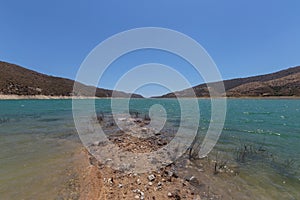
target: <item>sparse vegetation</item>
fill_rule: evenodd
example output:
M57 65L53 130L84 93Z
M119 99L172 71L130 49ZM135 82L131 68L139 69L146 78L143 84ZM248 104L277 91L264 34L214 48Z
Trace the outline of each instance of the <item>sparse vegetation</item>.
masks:
M98 122L100 122L104 121L104 114L105 113L101 112L97 114L97 118Z
M143 120L146 121L151 121L151 119L148 114L145 114Z
M242 143L241 143L240 147L236 149L236 160L241 163L244 163L248 160L246 159L257 158L265 158L272 157L272 154L269 154L267 150L264 146L264 141L260 146L250 144Z
M193 141L193 142L188 150L189 159L198 159L199 157L199 150L200 152L202 142L200 136L200 132L198 132L196 136Z
M217 152L214 166L214 174L219 174L217 173L221 172L227 168L227 166L226 166L228 161L227 160L223 160L219 159L219 152Z
M6 123L10 121L10 119L6 117L2 117L1 119L0 117L0 124L2 124Z
M136 118L138 118L140 114L138 111L134 110L130 110L129 113L131 116L131 117Z

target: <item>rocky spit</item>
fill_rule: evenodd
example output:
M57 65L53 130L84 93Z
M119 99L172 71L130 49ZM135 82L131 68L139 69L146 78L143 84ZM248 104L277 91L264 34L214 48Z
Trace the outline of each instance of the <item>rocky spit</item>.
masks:
M71 181L70 186L76 188L73 197L67 199L101 200L113 199L146 199L151 200L178 199L190 199L194 200L207 199L224 199L222 195L218 195L219 191L212 188L209 183L211 179L208 176L233 176L237 173L224 164L222 166L216 165L216 161L206 159L202 160L190 160L186 154L174 162L143 174L134 172L126 173L118 168L110 167L89 152L95 153L99 147L107 145L95 140L89 147L90 152L86 150L82 150L82 154L85 162L80 161L80 166L77 171L78 175L76 179ZM103 127L111 131L108 135L109 141L116 145L124 151L136 153L142 153L156 151L169 143L170 137L163 136L167 133L157 131L147 127L150 122L148 118L144 119L140 118L119 118L117 119L127 124L127 131L114 129L116 125L110 120L105 120L102 116L97 118L97 122ZM148 137L144 137L147 133Z

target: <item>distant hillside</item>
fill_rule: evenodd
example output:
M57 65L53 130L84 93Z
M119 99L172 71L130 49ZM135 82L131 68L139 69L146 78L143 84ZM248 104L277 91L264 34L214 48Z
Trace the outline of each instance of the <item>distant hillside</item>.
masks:
M87 86L83 84L79 84L80 88L80 94L72 94L74 81L73 80L57 77L50 76L26 69L17 65L12 64L0 61L0 94L5 95L35 95L58 96L89 96L95 87ZM111 97L112 93L112 90L97 88L95 96L98 97ZM122 92L116 92L116 97L127 97L142 98L142 95L133 94L133 95Z
M244 78L233 79L224 81L226 96L231 97L253 97L276 96L300 96L300 66L299 66L277 72L269 74ZM182 97L190 97L193 89L197 97L209 97L209 92L206 84L200 84L200 85L187 89L173 93L169 93L159 97L160 98L174 98L175 96ZM213 83L209 85L213 87Z

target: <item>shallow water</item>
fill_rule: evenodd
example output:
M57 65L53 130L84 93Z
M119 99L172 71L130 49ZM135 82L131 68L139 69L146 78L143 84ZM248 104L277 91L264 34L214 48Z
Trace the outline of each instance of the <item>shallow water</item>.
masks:
M10 101L0 101L0 144L1 148L0 157L0 199L56 199L60 197L60 194L70 176L74 157L74 153L80 146L70 114L70 109L69 102L59 101L36 101L32 100Z
M300 100L229 99L228 104L228 111L225 126L219 142L210 156L213 157L216 152L220 152L230 163L238 163L240 174L236 177L226 180L233 189L232 195L233 199L246 199L248 195L256 199L300 199L300 169L300 150L299 146L300 138ZM74 154L80 145L73 120L71 100L2 100L0 104L0 193L1 199L57 199L59 192L66 182ZM130 101L130 109L145 113L153 104L160 104L164 106L168 115L168 128L177 127L180 121L180 108L178 102L172 99L137 99ZM208 127L210 119L210 100L199 100L201 118L199 130L204 135ZM243 145L248 145L254 148L263 148L266 153L247 157L243 162L238 162L236 152ZM96 100L96 109L100 112L110 112L110 99ZM211 183L217 184L222 182L215 176ZM219 186L228 189L226 185Z

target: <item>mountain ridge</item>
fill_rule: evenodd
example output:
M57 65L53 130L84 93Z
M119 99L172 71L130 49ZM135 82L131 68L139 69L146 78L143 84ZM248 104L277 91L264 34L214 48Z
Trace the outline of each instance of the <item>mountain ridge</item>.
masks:
M76 87L80 89L78 94L73 94L74 80L43 74L17 65L2 61L0 61L0 95L8 95L31 96L58 96L67 97L78 96L89 97L95 92L95 97L111 97L113 92L112 90L111 90L89 86L76 82ZM124 92L118 91L114 91L114 97L126 98L128 97L139 98L143 98L143 96L136 94L129 94Z
M73 94L73 87L75 81L70 79L52 76L40 73L11 63L0 61L0 95L36 96L48 96L75 97L77 96L90 97L96 90L95 97L112 97L113 90L111 90L89 86L76 82L77 94ZM290 68L267 74L247 77L243 78L236 78L223 81L226 93L221 95L229 97L265 97L272 96L276 97L283 96L300 96L300 66ZM209 97L210 95L207 85L213 88L216 83L204 83L196 86L179 91L158 96L151 98L164 98L187 97L193 97L192 93L196 93L196 97ZM136 98L143 98L143 96L138 94L130 94L119 91L114 91L114 97L127 98L131 97Z
M233 97L255 97L278 96L300 96L300 66L290 68L267 74L247 77L243 78L236 78L223 81L225 89L225 94L221 94L222 96ZM193 97L193 93L195 93L197 97L209 97L209 91L206 83L203 83L196 86L179 91L162 95L163 96L157 96L152 98L166 98L185 97ZM218 85L219 81L214 83L209 83L210 87L213 87L214 84Z

